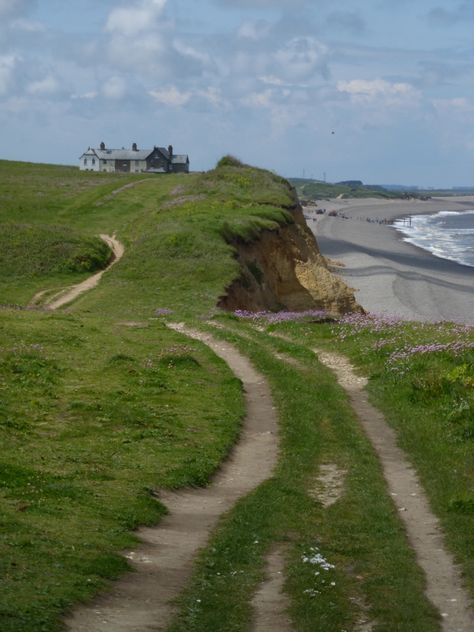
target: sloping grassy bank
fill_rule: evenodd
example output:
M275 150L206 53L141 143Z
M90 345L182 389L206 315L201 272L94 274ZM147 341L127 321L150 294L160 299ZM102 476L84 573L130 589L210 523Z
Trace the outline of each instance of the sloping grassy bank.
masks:
M131 531L136 525L157 522L164 508L152 497L154 488L205 484L236 440L243 411L241 387L225 365L201 345L184 339L162 325L160 314L172 308L175 316L198 316L213 311L221 293L238 272L232 249L223 235L251 238L263 227L272 227L291 220L284 209L295 202L290 189L281 179L261 170L226 166L207 174L153 178L115 194L111 192L135 179L84 174L66 168L2 163L1 221L19 227L4 234L4 247L10 271L4 286L18 304L27 305L34 293L66 280L63 267L84 246L95 248L97 233L116 233L127 249L122 261L105 275L99 287L60 314L4 307L0 309L0 432L3 449L0 458L1 569L0 628L8 632L61 629L60 615L70 604L94 594L102 584L127 566L117 552L134 542ZM63 234L62 251L58 254L53 236Z
M97 236L86 236L61 226L8 223L1 223L0 228L0 268L2 272L0 282L0 299L3 304L13 304L24 299L25 295L33 295L33 288L40 287L47 289L56 285L60 287L78 282L95 271L105 267L111 256L110 248Z

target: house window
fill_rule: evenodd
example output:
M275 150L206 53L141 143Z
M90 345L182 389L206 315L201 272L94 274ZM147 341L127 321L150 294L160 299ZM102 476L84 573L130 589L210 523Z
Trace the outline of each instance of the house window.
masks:
M84 165L85 167L88 163L88 161L86 157L84 160Z
M135 166L138 167L139 165L139 161L137 160L135 160Z
M92 158L92 165L95 165L95 158Z

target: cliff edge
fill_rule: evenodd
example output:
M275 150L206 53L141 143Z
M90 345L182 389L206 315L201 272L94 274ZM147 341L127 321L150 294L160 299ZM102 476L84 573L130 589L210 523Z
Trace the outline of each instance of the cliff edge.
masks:
M262 230L258 237L249 242L239 239L231 239L241 271L240 276L233 281L219 301L218 306L227 310L243 309L253 311L268 310L272 311L287 310L296 311L312 309L322 309L335 316L350 312L363 311L355 300L353 290L329 270L325 258L321 255L315 238L306 223L299 203L286 211L291 215L292 222L271 230Z

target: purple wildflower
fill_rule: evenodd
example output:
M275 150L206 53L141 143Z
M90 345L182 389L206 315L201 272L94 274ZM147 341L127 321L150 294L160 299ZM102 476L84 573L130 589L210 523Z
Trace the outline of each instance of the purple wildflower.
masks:
M302 320L310 318L319 320L327 318L327 313L322 310L287 311L274 312L266 311L253 312L246 310L236 310L234 313L237 317L254 321L265 320L271 324L294 321Z

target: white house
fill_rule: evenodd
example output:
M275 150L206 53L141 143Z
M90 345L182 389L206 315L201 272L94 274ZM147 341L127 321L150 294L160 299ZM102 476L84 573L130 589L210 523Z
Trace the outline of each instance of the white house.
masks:
M107 149L103 141L98 149L89 147L87 151L83 153L79 159L79 169L87 171L138 173L142 172L159 173L189 173L189 156L174 154L172 145L167 148L156 146L152 149L138 149L137 144L133 143L131 149Z

